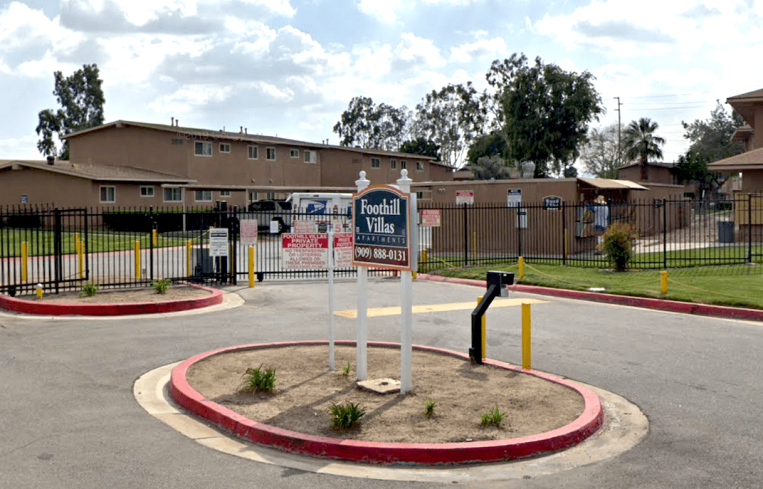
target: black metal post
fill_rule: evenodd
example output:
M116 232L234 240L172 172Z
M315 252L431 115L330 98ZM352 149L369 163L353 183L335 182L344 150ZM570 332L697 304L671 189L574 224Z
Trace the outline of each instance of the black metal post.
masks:
M663 268L667 270L667 209L667 200L663 198L662 202L663 210Z
M60 283L62 280L62 227L61 214L60 209L56 207L54 211L54 258L55 280L55 293L59 294Z
M89 228L88 215L89 211L86 207L83 212L84 212L84 230L83 234L84 240L83 244L84 248L83 250L83 254L85 273L85 280L89 281L90 277L89 262L89 258L88 253L89 249L89 241L88 236Z
M567 241L568 237L567 237L566 214L566 202L562 200L562 252L563 260L562 258L563 265L567 266Z
M482 364L482 359L483 355L482 348L482 333L481 320L487 310L495 297L499 295L501 286L500 284L491 284L488 288L486 293L481 301L472 313L471 318L471 333L472 345L469 351L470 358L473 363Z
M150 230L149 237L149 251L150 249L149 258L149 279L152 283L154 279L154 245L153 240L155 228L154 215L153 210L153 206L150 206L149 211Z
M752 262L752 234L753 230L752 211L752 197L753 197L752 193L748 193L748 214L747 218L748 226L748 251L747 262L750 263Z
M463 204L464 236L464 250L463 254L464 262L464 266L468 266L468 248L469 244L468 233L468 216L467 205L466 203Z
M516 223L518 239L518 256L521 257L523 256L522 235L522 209L521 205L517 207L516 216Z

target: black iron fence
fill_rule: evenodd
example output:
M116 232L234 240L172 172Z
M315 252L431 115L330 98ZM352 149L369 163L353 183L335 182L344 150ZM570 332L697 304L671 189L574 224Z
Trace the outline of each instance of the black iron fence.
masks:
M482 265L515 261L521 256L533 263L607 268L609 264L607 257L600 252L603 232L615 223L628 224L637 236L631 267L648 269L752 263L763 258L763 196L747 194L732 200L705 203L698 205L687 200L655 200L624 203L582 204L551 200L544 203L508 207L506 203L463 205L434 205L430 203L419 203L419 211L434 212L439 218L439 225L419 228L421 256L419 270L425 271L446 267Z
M159 279L188 280L234 284L248 277L251 250L256 279L318 278L327 276L325 267L289 268L282 258L283 232L351 231L351 216L302 214L289 211L250 212L221 205L210 209L153 208L127 209L59 209L30 207L0 208L0 293L31 293L39 283L46 291L77 290L87 281L105 287L146 286ZM420 220L417 239L420 272L441 268L514 262L522 255L528 263L554 264L604 268L610 266L599 245L603 231L616 223L628 223L637 235L631 267L645 269L753 263L763 259L763 195L740 195L733 200L696 204L681 199L581 205L547 199L546 203L508 207L506 203L470 205L435 205L419 202ZM219 244L209 238L213 230L225 230L226 256L219 256ZM353 276L357 269L346 265L335 270L336 276ZM379 275L389 271L372 270Z

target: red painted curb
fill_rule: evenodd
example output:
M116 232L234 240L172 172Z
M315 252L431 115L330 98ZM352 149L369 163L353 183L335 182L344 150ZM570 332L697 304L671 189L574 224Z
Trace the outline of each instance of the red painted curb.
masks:
M491 462L517 459L566 449L578 444L596 432L603 425L604 417L601 401L592 390L544 373L523 369L494 361L484 363L500 368L528 374L573 389L584 397L584 412L574 421L568 425L549 432L513 439L472 442L429 444L410 444L345 440L308 435L270 426L251 420L207 399L188 384L186 377L188 369L196 362L214 355L234 351L308 345L327 345L328 341L301 341L237 346L206 352L190 358L173 369L169 388L170 396L184 408L250 441L295 453L349 461L371 463L400 463L433 464ZM414 345L415 349L449 355L468 360L468 355L448 350ZM369 342L368 346L399 348L399 343ZM355 345L355 341L336 341L340 345Z
M659 310L716 317L763 321L763 310L713 305L649 298L562 289L517 284L509 287L513 291L568 298ZM418 274L417 278L431 281L452 283L482 287L486 287L486 281L469 279L452 278L422 274Z
M187 285L209 291L210 295L197 298L172 300L159 302L118 303L96 304L56 303L49 303L24 300L0 295L0 308L9 311L27 314L60 316L69 315L96 316L112 316L150 314L174 312L197 309L223 303L222 291L194 284Z

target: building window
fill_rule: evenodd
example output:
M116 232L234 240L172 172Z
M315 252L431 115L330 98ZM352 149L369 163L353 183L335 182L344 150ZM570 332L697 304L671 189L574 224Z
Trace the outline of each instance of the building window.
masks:
M231 197L231 191L229 190L221 190L220 193L220 197Z
M182 188L165 188L163 191L163 198L164 202L182 202Z
M271 161L276 159L276 148L272 147L268 147L267 149L266 147L266 159Z
M269 193L266 193L266 200L275 200L275 193L271 192L267 192Z
M416 170L419 171L423 171L424 169L424 163L419 161L417 161L416 164Z
M228 143L220 143L219 148L220 153L230 153L231 151L231 145Z
M417 200L422 200L424 192L422 191L417 191L416 194Z
M195 156L207 156L212 157L212 142L204 142L196 141L195 144Z
M212 191L210 190L196 190L195 193L195 201L198 202L211 202L212 200Z
M396 169L397 167L397 160L393 159L391 160L390 161L390 168L392 169Z
M114 203L116 199L116 190L114 186L100 186L100 203Z
M407 162L405 160L401 160L400 162L401 166L401 169L407 169Z
M371 158L371 168L380 168L380 159L378 158Z
M290 157L293 158L299 158L299 149L291 148L290 151Z
M140 196L143 197L154 197L155 193L154 190L154 186L141 186L140 189Z
M311 164L315 164L317 160L317 152L315 151L309 150L305 150L304 153L304 162L307 163Z
M249 200L250 202L254 202L258 200L258 192L254 191L250 192L249 193Z
M256 146L248 146L248 159L258 159L258 147Z

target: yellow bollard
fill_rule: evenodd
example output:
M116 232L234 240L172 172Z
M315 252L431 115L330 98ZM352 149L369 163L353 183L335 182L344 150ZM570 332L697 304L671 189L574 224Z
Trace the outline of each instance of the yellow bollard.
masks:
M482 360L486 359L486 315L483 315L481 319L481 332L482 346L481 344L482 352ZM477 301L478 306L482 301L484 296L478 296Z
M521 280L525 278L525 263L524 258L520 256L518 259L519 269L519 280Z
M661 294L663 295L667 294L668 288L668 274L667 270L660 272L661 288Z
M254 288L255 284L255 250L253 246L248 247L248 268L249 288Z
M141 275L141 259L140 254L141 248L140 241L136 239L135 244L135 277L140 279Z
M188 239L186 245L186 264L187 276L190 277L192 276L191 263L192 241L192 240Z
M423 263L427 261L427 250L425 249L423 250L421 250L421 258L420 263Z
M472 254L473 256L476 254L477 246L477 234L475 231L473 234Z
M527 303L523 303L522 306L522 369L531 369L531 304Z
M75 243L78 263L78 274L80 279L84 279L84 245L82 241L77 240Z
M22 277L22 282L26 282L28 278L28 245L26 242L22 242L21 250L22 252L22 267L21 271Z
M36 295L37 299L42 299L43 295L43 289L42 284L37 284L36 289Z
M153 246L158 246L158 234L156 229L153 229L152 232L152 238Z

